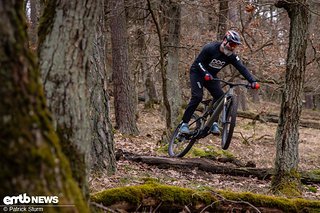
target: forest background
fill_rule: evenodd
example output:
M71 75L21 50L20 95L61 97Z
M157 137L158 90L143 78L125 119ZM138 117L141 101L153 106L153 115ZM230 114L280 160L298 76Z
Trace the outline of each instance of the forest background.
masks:
M17 64L27 68L27 77L19 72L11 78L2 77L3 83L22 78L27 86L34 80L37 88L44 88L47 104L35 105L33 100L43 101L43 94L34 92L35 87L31 87L30 93L19 90L12 92L14 88L22 86L6 87L1 93L7 102L3 106L1 126L2 132L1 139L4 145L3 158L3 165L17 165L16 175L18 181L11 181L13 173L9 167L4 170L2 196L6 193L15 194L25 191L32 193L63 191L63 202L68 203L79 199L78 189L74 184L60 184L74 179L81 190L84 197L88 197L88 180L90 172L93 179L102 174L117 174L116 165L115 146L126 152L121 142L115 144L115 139L132 141L142 130L138 128L137 121L144 116L143 111L138 111L139 101L143 101L143 108L151 108L163 124L160 141L165 141L171 130L179 121L182 111L190 96L189 79L189 67L205 43L222 39L226 30L233 29L239 32L243 39L243 44L238 53L245 64L261 83L262 89L257 92L237 91L242 111L253 111L258 115L264 115L275 109L281 120L294 121L288 131L288 143L294 145L287 151L294 159L285 159L284 163L293 164L283 168L279 167L280 176L287 176L284 170L298 169L299 120L302 108L315 113L320 109L319 78L319 54L320 44L318 38L319 9L320 5L319 1L274 1L270 0L242 1L112 1L86 1L70 2L29 0L24 2L14 1L0 7L4 20L9 20L8 31L3 30L2 47L6 44L14 46L14 42L26 42L23 32L11 34L19 29L27 29L29 39L26 51L37 53L39 62L32 61L22 48L17 48L13 55L3 50L2 67L8 68L3 64L26 57L27 61L12 63L12 68ZM236 70L230 67L223 70L218 77L235 81L243 81ZM305 54L294 54L295 47L304 47L303 43L294 43L296 38L306 42ZM24 8L23 12L28 21L27 27L16 27L25 24L23 17L12 19L13 14L20 14L19 8ZM280 122L274 134L276 144L283 136ZM24 129L28 127L26 131L21 131L22 137L14 137L13 128L8 128L8 123L13 127ZM41 159L34 169L19 170L21 166L30 164ZM288 62L289 57L297 58L298 69L291 68ZM19 96L29 97L30 103L11 99ZM59 175L60 181L55 180L49 175L67 169ZM31 73L36 73L39 69L42 79L41 84ZM12 116L19 118L23 119L31 117L26 124L17 119L7 119ZM20 112L17 106L31 110L33 113ZM24 155L17 155L19 146L26 151ZM65 154L71 166L63 160L57 162L50 159L65 159ZM300 178L289 172L290 181ZM29 180L38 178L42 180L40 185ZM295 16L302 24L292 25ZM296 94L295 101L291 103L290 93ZM290 81L290 73L298 73ZM154 141L152 146L159 146L158 141ZM43 154L48 147L50 155ZM37 153L34 157L30 157L29 153ZM13 43L8 35L16 39ZM4 68L2 73L10 75ZM289 99L289 105L282 104ZM33 119L36 115L43 119ZM313 161L319 162L317 155ZM292 195L297 196L295 188ZM290 88L290 82L296 83ZM318 118L318 113L311 115ZM45 105L50 110L48 114ZM154 124L152 120L147 125ZM49 148L53 145L55 151ZM13 70L26 70L21 68Z

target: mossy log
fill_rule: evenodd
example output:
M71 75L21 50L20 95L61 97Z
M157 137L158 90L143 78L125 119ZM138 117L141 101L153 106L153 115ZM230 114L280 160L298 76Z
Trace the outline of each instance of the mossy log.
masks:
M234 176L255 177L261 180L267 180L272 178L273 172L273 168L258 168L244 167L230 166L230 164L226 165L222 165L220 160L219 163L211 159L201 158L174 158L151 156L142 156L134 155L126 153L125 158L132 161L145 163L151 165L155 165L161 168L170 168L175 167L173 168L190 169L197 168L204 171L216 174L222 174ZM301 182L305 184L315 183L318 184L320 183L320 174L311 173L305 172L301 172Z
M238 117L261 121L261 122L265 122L278 123L279 117L277 114L270 113L266 113L258 114L253 112L243 111L238 111L237 114ZM302 118L300 121L300 126L303 127L309 128L320 129L320 122L314 118L306 117L307 118Z
M225 191L198 191L174 186L164 185L154 182L148 182L145 184L141 185L117 188L110 189L96 193L90 196L93 204L96 204L104 210L109 209L109 212L144 212L148 211L153 212L233 212L288 212L292 213L297 212L320 212L320 202L301 199L289 199L278 197L268 196L250 193L237 193Z

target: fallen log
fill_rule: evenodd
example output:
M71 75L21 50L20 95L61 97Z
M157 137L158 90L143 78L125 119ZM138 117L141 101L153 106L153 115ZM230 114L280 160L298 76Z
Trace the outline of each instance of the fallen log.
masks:
M241 167L221 165L221 163L216 162L212 159L200 158L171 158L167 157L147 156L129 155L127 153L125 157L127 160L144 163L150 165L154 165L160 168L164 168L165 169L170 168L187 169L185 168L192 169L197 168L200 170L216 174L222 174L234 176L251 177L257 178L261 180L269 180L274 173L272 168L259 168ZM301 182L305 184L309 184L313 183L318 184L320 183L320 175L311 175L307 172L301 172Z
M252 112L244 111L238 111L237 114L238 117L255 120L259 121L264 122L278 123L279 117L277 114L269 113L260 113L260 114ZM300 126L303 127L309 128L320 129L320 122L315 120L311 120L302 118L300 121Z

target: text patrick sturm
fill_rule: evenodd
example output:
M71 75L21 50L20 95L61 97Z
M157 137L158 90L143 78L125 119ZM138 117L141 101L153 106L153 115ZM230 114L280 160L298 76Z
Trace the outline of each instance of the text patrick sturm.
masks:
M5 205L24 204L58 204L59 200L58 196L29 196L25 193L17 196L7 196L3 198L3 202Z

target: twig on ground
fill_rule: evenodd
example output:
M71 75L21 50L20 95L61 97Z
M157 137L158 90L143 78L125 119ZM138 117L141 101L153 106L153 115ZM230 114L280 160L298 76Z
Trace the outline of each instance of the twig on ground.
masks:
M189 210L188 206L185 205L183 210L185 210L190 213L192 213L190 209Z
M143 204L140 204L135 211L136 212L139 210L142 205Z
M115 213L117 212L112 209L104 206L104 205L94 202L90 202L90 204L95 206L99 208L108 211L106 212Z
M220 202L219 200L217 201L212 202L210 205L209 205L202 209L202 211L200 213L206 212L204 211L210 207L212 208L214 204Z
M249 145L250 144L249 139L253 138L253 136L247 137L246 137L241 133L243 132L237 132L235 133L239 133L242 139L243 139L243 143L247 145Z
M250 203L246 201L241 201L229 200L219 194L214 191L211 190L211 191L213 194L221 199L220 201L224 201L237 204L244 204L248 205L258 212L259 213L261 213L259 209Z
M162 204L162 202L159 203L159 204L153 212L155 212L156 213L158 209L159 209Z

